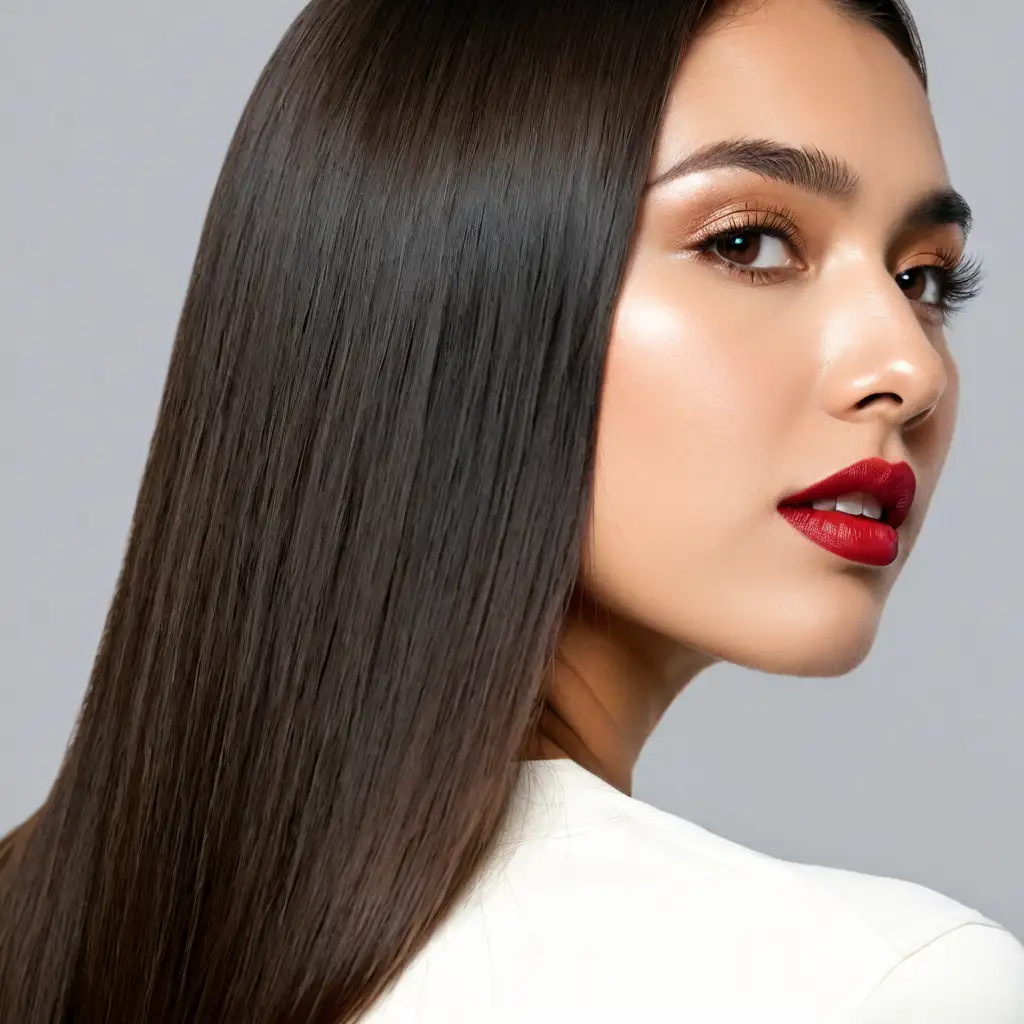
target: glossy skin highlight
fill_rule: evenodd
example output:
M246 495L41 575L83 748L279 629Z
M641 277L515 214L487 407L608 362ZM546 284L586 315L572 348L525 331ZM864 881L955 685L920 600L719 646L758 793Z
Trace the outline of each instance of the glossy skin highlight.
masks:
M720 659L773 673L829 677L849 672L869 654L888 595L914 545L951 444L957 405L957 376L940 306L946 265L964 254L966 217L954 201L927 202L948 192L950 183L924 88L904 56L873 26L840 13L827 0L768 0L741 4L706 28L682 61L664 117L610 339L599 424L592 527L585 538L580 586L564 628L548 689L550 702L532 758L572 757L628 794L635 760L666 708L697 673ZM863 458L909 462L917 478L917 494L908 519L899 529L899 558L886 568L856 565L810 542L783 519L777 507L781 499ZM757 140L826 155L836 175L832 196L767 178L743 166L664 177L689 155L736 140ZM741 236L743 219L792 236ZM724 229L735 239L707 247L708 234Z

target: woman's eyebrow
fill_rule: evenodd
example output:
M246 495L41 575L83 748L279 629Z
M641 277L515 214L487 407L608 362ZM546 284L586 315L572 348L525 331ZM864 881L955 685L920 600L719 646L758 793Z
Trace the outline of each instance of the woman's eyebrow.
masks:
M794 186L817 196L845 203L855 200L860 187L860 176L841 158L812 147L793 147L769 140L735 139L711 143L684 157L645 185L644 192L691 174L715 169L736 168L747 170L771 180ZM940 188L919 198L902 218L895 235L924 228L951 225L959 226L966 237L972 222L971 208L961 194L951 188Z
M973 222L972 210L962 195L953 188L937 190L927 194L914 203L903 217L893 235L894 239L905 234L929 228L951 225L959 227L965 239L969 233Z
M645 185L645 192L668 182L688 175L713 169L736 168L748 170L767 178L797 187L824 198L847 202L856 197L860 177L840 158L810 147L793 147L766 140L736 139L711 143L686 156Z

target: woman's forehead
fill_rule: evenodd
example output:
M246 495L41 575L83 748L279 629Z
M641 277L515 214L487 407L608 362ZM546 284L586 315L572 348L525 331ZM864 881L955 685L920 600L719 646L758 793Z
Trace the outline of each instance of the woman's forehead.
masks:
M910 172L916 179L907 185L916 192L946 183L946 170L927 95L913 67L894 45L870 23L841 14L826 0L761 0L742 4L708 24L684 55L671 89L658 138L650 176L654 178L692 151L728 139L765 138L796 147L813 147L835 155L865 179L891 180L894 166Z

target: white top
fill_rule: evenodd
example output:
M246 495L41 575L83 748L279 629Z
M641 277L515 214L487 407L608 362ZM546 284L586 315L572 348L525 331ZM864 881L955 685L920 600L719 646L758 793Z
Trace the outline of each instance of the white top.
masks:
M513 820L497 857L397 982L362 1019L368 1024L769 1024L1024 1024L1024 948L1009 932L977 912L917 884L835 869L787 862L749 850L621 792L569 759L524 762Z

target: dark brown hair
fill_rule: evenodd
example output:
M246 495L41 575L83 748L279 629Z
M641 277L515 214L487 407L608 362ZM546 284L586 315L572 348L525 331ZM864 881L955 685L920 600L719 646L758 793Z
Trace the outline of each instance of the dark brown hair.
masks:
M661 115L678 60L715 3L695 0L313 0L292 25L261 75L231 143L201 235L123 563L75 731L45 805L0 845L0 1018L11 1024L334 1023L353 1021L410 962L493 850L543 704L543 681L574 586L587 516L607 337ZM843 0L842 7L872 19L925 75L907 12L895 3Z

